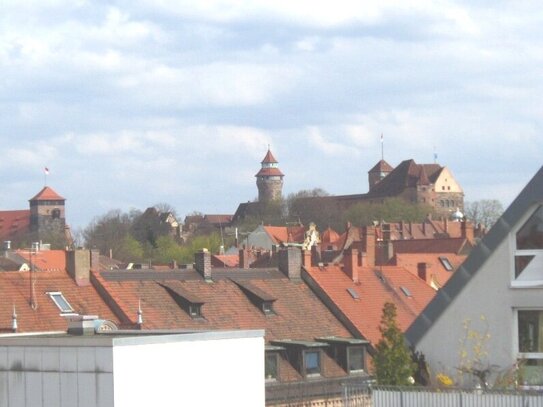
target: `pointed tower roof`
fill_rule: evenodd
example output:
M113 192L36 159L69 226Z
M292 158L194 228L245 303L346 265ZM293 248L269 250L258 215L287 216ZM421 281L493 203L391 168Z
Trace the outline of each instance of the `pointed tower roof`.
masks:
M255 177L259 177L278 176L282 178L284 175L278 167L278 162L272 154L269 148L264 158L261 162L261 168Z
M273 155L270 149L268 147L268 150L265 156L261 162L262 164L267 163L278 163L278 162Z
M58 194L51 188L47 186L45 186L39 193L29 200L30 201L54 200L66 200Z
M426 173L425 168L422 164L420 167L420 171L418 181L417 183L420 185L429 185L430 183L430 182Z
M394 168L384 160L382 159L372 168L368 171L369 173L378 172L389 172L393 171Z

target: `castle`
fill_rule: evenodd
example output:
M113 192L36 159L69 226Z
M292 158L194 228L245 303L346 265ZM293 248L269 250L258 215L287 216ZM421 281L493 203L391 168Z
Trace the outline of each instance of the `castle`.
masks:
M404 160L395 168L382 159L368 171L369 192L362 194L357 194L302 198L309 200L319 200L322 204L343 211L355 204L366 202L380 204L387 198L398 197L410 203L425 204L432 208L436 215L445 218L454 218L460 216L464 208L464 191L449 169L436 163L430 164L418 164L412 159ZM278 162L269 148L261 164L261 168L255 176L258 190L258 201L240 204L234 216L233 221L242 219L248 215L257 215L260 206L281 199L284 175L279 168Z
M3 241L15 241L26 240L30 238L33 240L56 241L62 241L66 239L67 233L67 226L65 220L65 199L48 186L44 186L41 191L29 200L29 209L25 210L20 210L0 211L0 239Z

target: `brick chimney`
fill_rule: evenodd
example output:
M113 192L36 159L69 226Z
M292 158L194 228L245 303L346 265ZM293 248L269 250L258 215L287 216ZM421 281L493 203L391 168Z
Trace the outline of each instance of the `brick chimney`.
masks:
M243 247L243 248L239 250L239 267L243 269L248 269L249 267L249 254L248 250Z
M428 264L423 262L419 262L418 264L417 262L417 274L419 278L426 282L427 280L427 274Z
M84 249L77 249L73 250L66 250L66 264L67 270L69 274L74 280L78 286L86 286L90 284L91 253L91 251Z
M198 273L201 274L206 281L212 281L211 274L211 255L207 249L203 248L203 249L195 253L195 268Z
M466 239L471 242L475 241L474 240L474 232L473 223L465 220L464 219L461 223L461 237Z
M301 278L302 257L301 250L296 247L288 247L283 249L278 252L278 266L279 270L285 274L289 279L297 280Z
M346 250L345 250L343 259L344 263L344 272L355 282L359 282L359 270L358 253L359 253L357 249L352 247Z
M363 240L365 256L364 255L365 263L362 265L366 267L371 267L375 266L376 247L375 230L375 226L365 226L362 231L363 235Z
M313 265L312 262L312 252L309 250L304 250L302 251L303 255L303 266L306 267L310 267Z
M90 269L96 271L100 271L100 254L99 250L95 249L91 249L90 252Z

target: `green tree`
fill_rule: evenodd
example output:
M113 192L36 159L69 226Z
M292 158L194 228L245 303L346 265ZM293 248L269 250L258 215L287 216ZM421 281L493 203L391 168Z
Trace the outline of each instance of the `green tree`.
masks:
M353 205L345 212L344 217L345 222L350 222L356 225L371 225L374 221L397 222L403 220L403 221L422 222L428 214L433 212L431 207L427 205L410 203L400 198L388 198L382 203L373 203L365 202Z
M321 231L329 226L337 230L342 229L342 215L336 204L334 199L327 199L329 193L320 188L315 188L311 190L302 190L289 195L286 201L290 220L299 220L302 224L307 225L313 221Z
M377 353L374 357L374 364L377 383L381 385L410 385L417 366L413 363L410 350L405 343L403 334L397 324L397 315L396 306L392 303L388 302L384 304L381 321L379 329L381 333L382 337L376 346Z

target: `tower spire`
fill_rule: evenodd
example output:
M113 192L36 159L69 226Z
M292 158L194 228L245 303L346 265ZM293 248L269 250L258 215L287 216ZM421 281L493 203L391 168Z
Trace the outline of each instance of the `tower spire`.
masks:
M269 202L280 198L282 193L283 179L284 175L278 167L278 161L276 160L268 145L268 150L265 156L261 162L261 168L255 176L257 179L257 185L259 194L258 201L261 202Z

